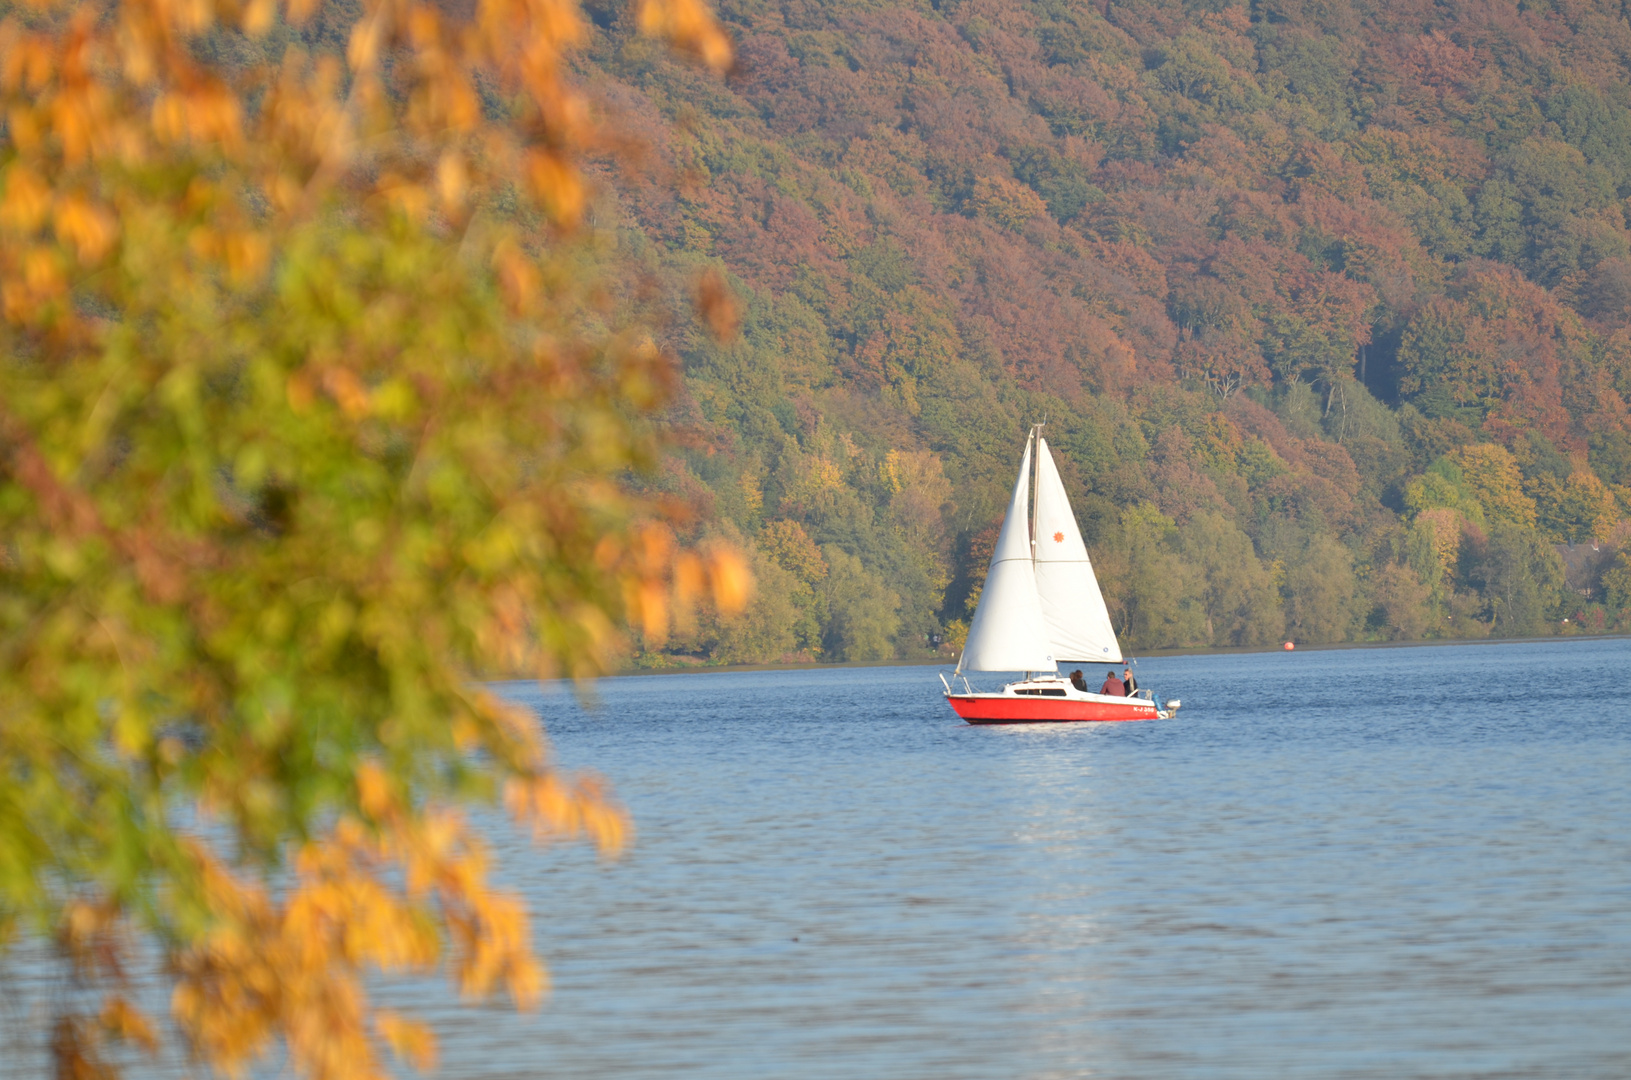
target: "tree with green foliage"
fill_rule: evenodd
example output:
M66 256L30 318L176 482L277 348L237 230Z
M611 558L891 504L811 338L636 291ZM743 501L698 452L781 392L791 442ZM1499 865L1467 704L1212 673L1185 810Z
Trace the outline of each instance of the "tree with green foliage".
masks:
M1325 536L1317 535L1308 540L1305 547L1288 564L1283 588L1287 635L1294 640L1313 643L1347 640L1363 613L1351 553L1339 543Z
M1143 503L1123 511L1111 553L1098 559L1101 584L1121 639L1148 648L1169 648L1209 643L1211 637L1205 625L1206 615L1197 597L1195 570L1176 551L1179 533L1175 522L1152 504Z
M829 614L824 650L838 660L863 661L886 659L895 654L895 638L899 628L900 597L877 577L866 570L858 558L830 544L823 553L830 570L823 589Z
M1602 581L1606 607L1619 613L1631 608L1631 553L1622 550L1617 555L1611 568L1604 573Z
M1401 391L1411 396L1419 408L1430 416L1453 416L1460 409L1485 409L1500 391L1498 371L1468 343L1464 312L1455 303L1434 297L1412 319L1405 330L1397 358L1404 372L1400 382Z
M1409 565L1389 562L1376 569L1371 585L1372 599L1387 637L1393 640L1420 640L1433 625L1432 610L1428 603L1428 593L1421 580Z
M1285 624L1269 574L1257 557L1249 537L1223 515L1212 513L1197 514L1180 531L1178 541L1182 559L1201 576L1199 598L1205 624L1205 643L1221 645L1262 645L1277 639Z
M1558 616L1557 610L1563 599L1563 566L1558 554L1536 530L1501 522L1490 527L1487 537L1473 556L1471 578L1481 588L1487 604L1487 616L1495 633L1505 636L1530 636L1545 633Z
M828 576L829 568L821 552L798 523L784 519L767 523L757 538L758 547L790 577L785 588L786 599L797 611L791 628L795 647L812 657L821 655L823 626L828 617L827 598L820 585Z
M1421 475L1413 478L1406 484L1403 494L1403 502L1408 512L1419 517L1425 510L1440 509L1454 511L1461 519L1482 526L1485 521L1483 505L1454 460L1447 456L1436 461Z
M120 1041L154 1049L160 1028L139 1009L131 985L134 932L161 957L174 1027L202 1068L238 1073L281 1043L294 1074L327 1078L380 1076L380 1047L427 1066L435 1044L422 1025L370 1006L369 985L382 974L447 970L461 994L533 1003L544 987L521 900L491 882L486 844L463 807L498 804L541 839L587 835L610 854L625 842L626 817L599 782L558 771L536 720L476 681L494 671L589 677L616 662L626 619L653 636L706 592L727 610L741 606L748 579L737 555L680 551L661 507L626 482L658 457L646 414L665 400L671 375L647 328L603 317L593 293L603 265L581 224L585 190L575 157L597 132L561 67L586 27L573 3L486 3L459 13L411 0L319 13L315 2L190 5L83 2L38 4L0 26L0 303L0 949L24 931L55 943L80 993L63 996L50 1041L59 1077L111 1076ZM707 12L688 0L650 0L640 21L723 68L731 50ZM219 45L237 61L213 68L200 60ZM345 39L343 58L323 46L325 28Z

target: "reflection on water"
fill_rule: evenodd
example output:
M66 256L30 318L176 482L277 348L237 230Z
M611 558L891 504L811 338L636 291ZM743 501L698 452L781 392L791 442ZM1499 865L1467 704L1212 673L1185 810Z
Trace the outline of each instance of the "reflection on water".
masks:
M507 880L530 895L556 989L543 1011L529 1016L457 1006L438 984L391 992L437 1021L447 1077L712 1077L1620 1077L1631 1075L1631 794L1631 642L1601 641L1150 659L1139 667L1143 682L1186 703L1177 720L1136 724L977 728L960 723L940 700L932 668L641 677L604 682L595 710L519 684L504 689L544 715L564 763L607 773L633 811L640 834L631 857L605 868L581 850L544 853L504 840Z

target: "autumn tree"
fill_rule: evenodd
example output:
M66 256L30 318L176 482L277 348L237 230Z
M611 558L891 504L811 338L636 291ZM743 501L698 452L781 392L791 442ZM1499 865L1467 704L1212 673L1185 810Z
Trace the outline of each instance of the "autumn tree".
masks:
M1580 542L1594 538L1606 537L1619 519L1619 509L1614 495L1592 472L1574 471L1563 484L1546 474L1536 478L1535 488L1542 527L1553 537L1568 542Z
M107 1076L117 1040L150 1046L159 1027L124 992L131 932L159 948L172 981L171 1020L202 1067L237 1072L281 1042L296 1074L340 1079L380 1075L379 1044L422 1066L435 1059L429 1032L367 1003L375 973L448 969L461 994L533 1003L545 985L520 900L490 883L486 847L462 807L497 801L538 838L587 836L609 854L626 842L627 820L599 783L559 772L535 720L481 687L479 675L499 671L590 677L615 660L626 618L654 637L704 593L726 608L741 606L747 582L739 557L679 549L664 508L634 495L619 479L652 463L656 446L639 416L666 398L669 366L645 330L595 306L596 256L581 227L588 191L576 161L600 136L564 69L587 24L564 0L484 0L461 13L417 0L367 0L352 19L307 0L209 4L41 0L0 23L0 514L0 942L20 931L49 937L97 1002L57 1017L51 1041L59 1076ZM640 0L638 23L720 70L730 46L695 0Z
M1344 381L1353 379L1359 348L1370 341L1370 323L1366 316L1374 300L1374 290L1342 275L1316 270L1299 270L1288 267L1277 282L1280 294L1267 311L1264 354L1277 374L1289 382L1308 376L1326 388L1327 412L1336 387Z
M1531 527L1536 523L1535 503L1523 492L1521 471L1511 453L1498 444L1479 443L1465 446L1449 455L1449 461L1459 468L1462 478L1482 509L1487 521L1501 521Z
M1452 589L1463 545L1466 522L1460 513L1449 507L1432 507L1418 512L1407 533L1407 560L1416 577L1425 585L1429 597L1435 605L1443 605Z

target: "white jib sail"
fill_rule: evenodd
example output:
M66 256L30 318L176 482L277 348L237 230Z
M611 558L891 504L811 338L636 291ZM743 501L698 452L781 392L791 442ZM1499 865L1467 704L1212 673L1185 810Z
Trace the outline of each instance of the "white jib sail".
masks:
M1057 669L1046 632L1034 569L1030 538L1029 505L1031 449L1028 441L1007 515L1003 523L980 598L957 670L990 671L1052 671Z
M1038 452L1035 534L1035 583L1053 654L1058 660L1086 660L1121 664L1123 656L1067 495L1045 441L1038 438Z

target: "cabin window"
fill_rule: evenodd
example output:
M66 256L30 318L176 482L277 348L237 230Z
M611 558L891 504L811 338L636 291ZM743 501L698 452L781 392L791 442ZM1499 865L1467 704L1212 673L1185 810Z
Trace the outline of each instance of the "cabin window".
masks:
M1015 695L1036 696L1044 696L1065 697L1067 692L1062 689L1044 688L1042 689L1019 689L1015 691Z

